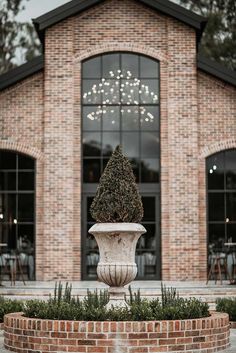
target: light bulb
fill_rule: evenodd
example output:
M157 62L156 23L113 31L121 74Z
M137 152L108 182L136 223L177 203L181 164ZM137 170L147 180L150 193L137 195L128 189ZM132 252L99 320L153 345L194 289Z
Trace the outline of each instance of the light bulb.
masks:
M217 166L215 165L213 165L213 170L216 170L217 168Z
M2 218L3 220L4 216L1 212L0 217L1 220Z
M209 173L212 174L213 173L213 169L210 169Z
M14 219L13 222L15 224L17 224L17 219Z

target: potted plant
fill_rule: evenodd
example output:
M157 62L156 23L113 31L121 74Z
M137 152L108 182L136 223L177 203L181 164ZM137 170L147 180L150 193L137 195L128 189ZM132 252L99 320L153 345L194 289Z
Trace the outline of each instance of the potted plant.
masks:
M110 300L107 307L116 306L126 306L124 286L130 283L136 277L137 271L137 266L135 262L135 253L137 242L141 235L146 232L145 228L139 223L142 219L143 215L143 209L142 202L135 179L130 162L122 153L120 146L117 146L110 159L100 179L100 182L96 194L91 206L90 211L93 218L97 223L91 227L89 231L95 238L98 244L100 255L100 259L97 269L98 279L110 286L109 290Z

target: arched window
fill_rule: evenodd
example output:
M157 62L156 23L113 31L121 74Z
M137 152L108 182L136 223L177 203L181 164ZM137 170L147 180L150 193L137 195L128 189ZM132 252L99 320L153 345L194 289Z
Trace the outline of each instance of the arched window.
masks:
M160 278L160 265L157 260L160 256L159 252L160 246L159 209L160 152L159 133L160 118L159 93L159 62L145 56L123 52L125 53L114 53L97 56L83 62L82 73L83 157L83 189L84 211L84 223L89 228L93 221L90 216L89 209L97 184L110 156L117 145L121 144L124 153L131 161L136 179L142 194L145 211L144 225L148 230L148 234L139 241L136 259L139 264L139 278ZM83 269L83 278L90 278L94 276L98 257L96 251L96 244L94 239L86 235L84 248Z
M8 151L0 151L0 242L6 246L0 248L0 262L1 270L4 274L6 259L9 254L14 255L19 255L23 270L30 280L34 279L34 246L35 242L34 238L35 202L35 160L22 154Z
M236 150L227 150L213 155L207 158L207 182L208 204L208 239L210 248L213 246L218 249L222 249L225 242L236 242Z

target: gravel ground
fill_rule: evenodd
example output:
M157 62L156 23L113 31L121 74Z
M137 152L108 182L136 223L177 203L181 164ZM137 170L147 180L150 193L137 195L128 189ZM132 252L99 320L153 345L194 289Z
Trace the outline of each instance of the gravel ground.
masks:
M231 347L227 350L222 352L227 353L236 353L236 329L232 330L231 331ZM0 353L9 353L9 351L5 349L4 350L3 343L3 331L0 331Z

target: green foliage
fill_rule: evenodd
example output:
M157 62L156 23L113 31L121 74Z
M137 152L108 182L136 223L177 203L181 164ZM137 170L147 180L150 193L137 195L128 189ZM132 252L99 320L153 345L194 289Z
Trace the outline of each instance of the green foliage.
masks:
M216 311L221 312L228 313L230 321L236 321L236 297L232 298L221 298L217 299L216 304Z
M112 222L141 222L143 215L143 208L142 203L130 162L122 153L120 146L117 146L110 159L100 179L100 182L96 194L91 206L90 211L93 218L98 222L105 222L103 223Z
M48 302L33 300L26 302L24 312L24 316L32 318L73 320L88 321L139 321L160 320L191 319L209 316L208 305L196 299L186 299L180 298L175 289L167 289L163 285L162 290L162 302L157 298L150 300L142 299L139 291L133 294L129 287L129 296L126 300L130 307L124 308L115 307L108 309L105 307L109 300L109 296L107 291L97 292L87 292L87 296L82 300L72 297L71 293L72 287L67 285L64 291L60 283L55 289L54 298L51 297Z
M16 66L17 62L24 62L29 60L36 56L40 53L40 43L36 33L33 26L29 23L23 23L18 21L17 16L23 9L22 2L23 4L23 0L0 0L0 19L1 17L0 26L0 74L9 70Z
M10 313L19 312L23 311L24 305L22 301L16 300L5 299L4 297L0 297L0 323L3 322L4 315Z
M195 12L208 18L208 22L203 34L200 47L200 52L216 61L220 62L232 69L236 71L236 0L179 0L180 4Z

